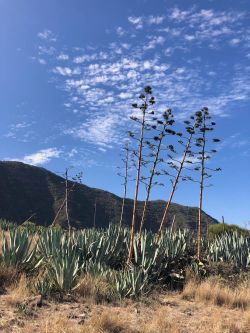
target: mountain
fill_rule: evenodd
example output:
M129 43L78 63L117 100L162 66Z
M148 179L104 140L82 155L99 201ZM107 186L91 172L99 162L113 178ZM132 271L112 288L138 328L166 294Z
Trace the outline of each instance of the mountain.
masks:
M20 224L29 218L35 223L39 225L49 226L54 219L65 198L65 183L63 178L43 168L28 165L20 162L0 161L0 218L15 222ZM71 225L78 228L92 227L94 222L95 202L96 204L96 227L105 227L111 222L119 222L122 200L123 199L109 192L103 190L92 188L82 184L76 183L70 195L68 207ZM175 214L176 218L175 227L195 229L197 224L197 220L198 212L197 208L184 206L172 203L167 223L169 226ZM149 202L147 217L145 223L145 227L154 231L157 229L163 213L165 202L157 200ZM125 204L124 213L124 223L130 224L133 204L133 200L127 199ZM57 224L63 226L67 226L67 222L65 209L62 209L57 218ZM204 226L205 229L207 223L212 224L219 222L203 212ZM143 202L138 202L138 222L142 212ZM69 181L69 188L75 183Z

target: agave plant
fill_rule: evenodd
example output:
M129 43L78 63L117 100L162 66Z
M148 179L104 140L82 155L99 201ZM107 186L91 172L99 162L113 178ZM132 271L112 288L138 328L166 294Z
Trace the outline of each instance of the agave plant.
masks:
M79 264L79 255L73 250L70 249L68 253L63 253L59 256L55 257L51 257L47 268L48 278L57 289L67 291L71 290L74 286L74 284L78 276L79 270L80 269Z
M39 237L38 243L37 244L38 248L37 248L40 259L50 258L48 257L55 255L66 242L67 234L65 233L60 229L51 228L42 231Z
M36 252L36 246L33 241L33 236L30 236L26 230L21 230L18 228L15 229L11 230L10 229L9 234L2 232L2 249L1 260L5 265L12 266L25 269L31 266L34 257Z
M34 290L39 294L42 296L47 296L49 294L53 287L52 281L49 279L48 275L46 275L36 281L34 284Z
M51 229L42 233L39 239L38 244L38 261L35 267L44 267L46 270L48 278L52 285L56 288L60 290L69 290L73 288L74 284L79 272L80 268L80 257L79 252L77 246L75 242L75 237L74 233L69 234L59 230Z
M231 262L235 264L239 267L245 268L250 267L250 237L245 236L236 232L231 233L226 233L220 236L217 236L213 241L209 243L208 248L208 259L212 261L222 261Z
M81 231L77 238L76 242L79 249L83 264L85 265L89 262L95 263L104 264L112 268L116 268L120 267L125 257L127 252L128 242L128 233L127 229L122 228L118 226L109 226L108 230L98 230L94 229L86 230Z
M128 269L126 269L116 272L114 279L115 281L115 287L117 292L120 296L121 298L124 297L137 297L144 294L144 295L148 293L150 290L152 286L149 279L148 273L143 270L143 269L139 267L132 266Z

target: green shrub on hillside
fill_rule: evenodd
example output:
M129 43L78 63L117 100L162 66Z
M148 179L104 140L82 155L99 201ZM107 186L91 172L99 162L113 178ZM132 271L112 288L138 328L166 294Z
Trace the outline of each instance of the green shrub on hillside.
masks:
M220 223L222 224L214 224L209 226L209 239L213 239L215 236L219 236L223 234L224 233L229 233L238 232L238 233L243 235L248 236L250 235L250 231L246 229L244 229L236 225L232 224L224 224Z

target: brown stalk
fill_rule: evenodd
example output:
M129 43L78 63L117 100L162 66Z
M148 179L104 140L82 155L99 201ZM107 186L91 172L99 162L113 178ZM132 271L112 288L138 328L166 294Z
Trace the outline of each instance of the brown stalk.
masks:
M57 220L60 213L65 206L66 213L69 229L70 230L69 216L68 211L68 197L69 195L73 190L77 183L75 181L73 184L70 189L68 186L68 169L66 169L65 178L65 196L61 205L58 210L54 219L51 224L51 226L54 226Z
M65 174L65 208L66 216L68 225L68 229L70 233L71 228L69 216L68 205L68 193L69 195L68 186L68 170L66 167Z
M164 212L160 225L158 232L157 240L159 241L160 238L162 234L163 229L166 223L168 213L169 213L170 204L171 204L176 188L179 181L180 176L185 163L186 158L188 150L189 150L192 139L194 133L192 132L191 132L183 154L182 160L181 160L179 169L173 183L172 189L168 200L166 204Z
M128 172L128 161L129 153L128 144L126 141L125 148L125 161L124 159L125 165L124 183L124 193L122 203L121 213L120 218L119 226L123 225L122 224L124 211L125 202L127 194L127 190Z
M145 219L147 211L147 207L151 190L152 186L153 179L155 174L155 171L159 157L162 141L164 137L163 131L165 130L165 126L164 125L164 129L159 137L159 142L156 153L153 165L150 176L149 183L147 189L146 198L144 202L144 204L142 216L140 225L139 236L139 240L141 239L142 231L145 223Z
M197 258L200 259L201 255L201 236L202 216L202 207L203 199L204 179L205 159L205 131L204 129L202 136L203 139L202 144L201 162L201 166L200 185L199 204L198 217L198 221L197 240ZM203 116L203 125L205 129L206 127L206 116L204 111Z
M95 228L96 226L96 215L97 203L95 198L94 211L93 227Z
M138 196L139 186L141 167L142 155L143 141L144 137L145 119L147 105L147 101L146 99L145 104L145 105L142 110L143 114L142 115L142 120L141 125L140 136L138 152L138 159L137 172L136 181L135 192L133 209L131 227L131 234L129 248L127 263L130 264L133 254L133 246L135 235L136 215L137 206L138 200Z

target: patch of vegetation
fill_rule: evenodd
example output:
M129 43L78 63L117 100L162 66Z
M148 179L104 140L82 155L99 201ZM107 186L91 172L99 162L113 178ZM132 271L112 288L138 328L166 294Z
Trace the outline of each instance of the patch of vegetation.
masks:
M187 269L191 268L195 274L219 274L221 268L208 270L216 263L224 263L224 267L232 265L237 268L237 273L248 270L250 266L250 237L241 235L236 232L219 236L214 240L207 242L204 238L202 251L204 263L198 262L194 256L197 244L193 233L187 230L165 230L159 240L158 235L150 232L136 233L133 245L134 255L129 266L126 262L130 239L130 229L115 225L110 225L108 229L87 229L79 231L65 231L61 229L51 228L45 229L39 233L33 233L19 227L2 233L0 237L1 249L0 262L2 267L6 267L6 272L13 269L22 272L26 272L29 283L29 288L45 297L54 293L77 293L85 297L93 299L97 302L106 302L127 297L136 298L147 295L156 288L173 288L184 284Z
M208 234L209 238L209 239L213 239L214 237L219 236L225 233L229 233L231 234L235 232L236 232L243 235L248 236L250 235L250 231L246 229L242 228L237 225L231 224L225 224L221 223L219 224L214 224L209 226Z

